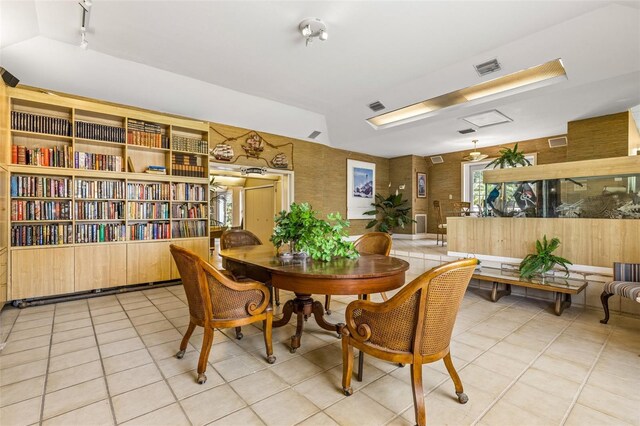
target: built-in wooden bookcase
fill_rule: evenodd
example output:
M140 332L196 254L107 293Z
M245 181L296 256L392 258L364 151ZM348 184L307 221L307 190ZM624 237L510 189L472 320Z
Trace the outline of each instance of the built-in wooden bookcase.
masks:
M3 87L1 91L0 130L3 142L0 154L0 166L5 172L0 175L0 215L0 301L24 299L173 279L179 276L168 251L172 242L194 250L204 258L208 258L208 123L127 107L28 88ZM7 281L6 292L2 281Z

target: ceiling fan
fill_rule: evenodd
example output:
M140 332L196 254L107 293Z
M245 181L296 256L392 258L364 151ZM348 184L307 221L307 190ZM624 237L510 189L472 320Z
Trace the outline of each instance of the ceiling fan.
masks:
M469 153L469 155L463 158L466 161L475 162L480 161L488 157L488 155L480 153L476 148L477 140L473 140L474 147L473 151Z

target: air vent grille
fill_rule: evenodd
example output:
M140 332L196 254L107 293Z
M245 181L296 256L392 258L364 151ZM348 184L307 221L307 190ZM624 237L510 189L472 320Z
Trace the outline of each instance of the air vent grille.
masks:
M415 217L415 221L416 233L419 234L423 234L427 232L426 224L427 220L426 214L416 214Z
M460 130L458 132L461 134L467 134L476 132L476 130L471 128L466 129Z
M374 102L369 104L368 106L372 111L376 112L382 110L386 108L380 101L376 101Z
M308 138L310 139L314 139L318 137L321 133L321 132L316 130L309 134Z
M434 156L430 157L432 163L435 164L440 164L444 162L444 161L442 156Z
M552 148L556 148L566 146L568 145L567 137L558 137L556 138L552 138L548 139L549 147Z
M481 77L494 72L498 71L502 68L496 58L491 60L487 61L480 64L474 65L474 67L479 76Z

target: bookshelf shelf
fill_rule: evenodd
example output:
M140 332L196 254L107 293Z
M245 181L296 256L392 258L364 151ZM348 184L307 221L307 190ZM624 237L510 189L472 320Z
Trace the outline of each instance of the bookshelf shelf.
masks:
M0 138L11 142L0 147L0 167L7 170L5 180L0 185L10 191L0 202L6 218L0 236L5 240L7 259L6 274L10 277L6 290L6 300L42 297L117 286L175 279L180 277L169 253L169 244L175 243L193 250L207 260L209 254L208 217L178 217L202 210L208 213L208 154L209 126L207 122L171 116L151 111L62 94L53 97L48 91L21 86L15 88L3 87L0 91ZM64 191L56 195L36 191L43 178L64 182ZM22 147L24 159L38 158L33 164L16 164L12 146ZM19 178L35 189L31 192L19 192L12 181ZM54 167L51 153L65 157L64 167ZM167 174L143 173L151 166L165 167ZM173 207L192 212L173 215ZM136 169L128 169L129 159ZM16 206L16 214L12 215L11 207ZM173 167L177 158L179 167Z

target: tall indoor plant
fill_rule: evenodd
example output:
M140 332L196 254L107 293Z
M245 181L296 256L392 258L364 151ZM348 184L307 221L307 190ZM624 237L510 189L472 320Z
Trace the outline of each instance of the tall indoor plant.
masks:
M275 219L274 231L270 239L278 249L288 243L291 254L304 253L317 260L328 261L335 257L354 258L358 256L353 243L346 240L349 222L342 219L340 213L331 213L327 215L327 220L317 218L317 214L308 203L292 203L289 211L281 211Z
M499 151L499 157L498 157L485 166L485 168L501 168L532 165L525 157L524 151L518 151L518 143L516 143L512 149L508 148L504 148Z
M376 208L364 213L366 215L377 216L367 224L365 228L369 229L375 226L377 231L391 233L394 229L399 227L403 229L406 225L415 221L410 216L411 207L408 206L409 200L402 198L402 192L396 194L392 194L385 198L380 194L375 194L375 203L370 204Z

